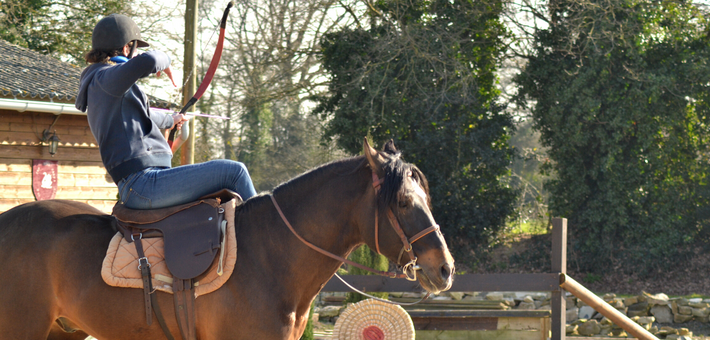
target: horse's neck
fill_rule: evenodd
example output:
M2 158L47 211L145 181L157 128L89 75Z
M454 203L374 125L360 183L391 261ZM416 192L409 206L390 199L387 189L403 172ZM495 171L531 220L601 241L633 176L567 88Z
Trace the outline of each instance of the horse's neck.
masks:
M271 287L274 292L285 292L283 298L290 299L289 303L296 304L298 309L307 308L312 299L338 268L341 263L311 249L299 240L288 228L276 210L269 197L258 197L250 209L238 215L239 235L246 249L240 244L238 263L246 260L249 268L243 268L255 278L259 277L269 282L277 282L281 287ZM355 219L359 217L355 210L366 194L367 179L356 173L339 179L335 177L323 178L324 183L309 187L315 189L277 191L275 197L285 216L299 235L316 246L341 257L345 257L359 244L361 239ZM337 181L337 186L328 181Z

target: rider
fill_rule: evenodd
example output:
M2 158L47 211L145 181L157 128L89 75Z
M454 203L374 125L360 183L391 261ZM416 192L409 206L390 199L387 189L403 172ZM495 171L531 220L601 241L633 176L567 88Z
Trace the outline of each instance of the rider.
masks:
M120 202L133 209L155 209L190 202L203 196L226 188L236 192L245 200L256 194L252 181L246 168L242 163L230 160L214 160L202 163L171 168L172 151L159 129L179 128L187 119L181 114L167 115L150 109L146 96L135 82L154 73L166 72L172 82L172 75L169 67L171 60L165 53L155 50L136 55L135 48L149 46L141 37L139 28L131 18L118 14L112 14L100 20L94 28L92 38L92 50L85 55L85 59L90 65L82 71L76 103L77 109L86 113L91 130L98 143L103 163L119 190Z

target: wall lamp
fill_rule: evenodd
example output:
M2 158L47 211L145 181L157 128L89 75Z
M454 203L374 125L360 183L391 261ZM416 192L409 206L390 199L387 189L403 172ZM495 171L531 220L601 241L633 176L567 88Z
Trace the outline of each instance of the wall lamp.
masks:
M43 133L43 137L42 142L48 143L48 146L49 152L52 157L56 154L58 146L58 144L60 140L55 131L51 133L50 132L49 130L44 130Z
M53 158L56 153L58 146L60 140L56 133L56 129L54 132L50 132L57 121L61 115L57 115L52 124L48 128L43 131L43 136L41 142L48 144L48 151Z

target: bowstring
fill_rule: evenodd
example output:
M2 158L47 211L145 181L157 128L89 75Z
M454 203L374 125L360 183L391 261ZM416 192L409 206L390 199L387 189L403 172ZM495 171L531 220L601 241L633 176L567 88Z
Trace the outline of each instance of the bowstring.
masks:
M173 90L177 96L178 98L180 95L183 91L189 80L195 71L196 68L193 68L189 73L184 79L184 81L180 87ZM213 28L212 33L207 41L203 46L201 50L201 56L203 60L204 58L204 52L214 36L217 31L219 30L220 26L220 22L218 22L214 29Z
M204 60L204 53L206 49L206 46L209 46L210 43L215 34L220 28L220 23L218 20L217 24L213 30L212 33L206 43L204 44L202 49L201 50L201 59ZM190 75L191 76L194 71L194 70L195 69L191 70ZM189 78L190 77L186 78L189 79ZM183 85L184 86L187 84Z

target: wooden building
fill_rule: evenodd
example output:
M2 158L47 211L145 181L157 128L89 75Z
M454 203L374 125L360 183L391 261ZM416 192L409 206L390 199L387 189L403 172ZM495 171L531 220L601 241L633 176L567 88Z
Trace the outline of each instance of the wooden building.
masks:
M46 192L53 191L54 198L81 201L108 213L116 202L118 193L115 185L102 164L98 146L90 130L85 113L75 110L74 103L79 86L80 68L0 40L0 212L6 211L17 205L46 198ZM47 164L57 170L53 182L36 178L42 174L34 173L35 184L33 189L33 164ZM49 142L55 134L59 140L55 155L50 155ZM165 107L169 104L164 101L151 101L152 106ZM42 160L51 162L38 162Z

